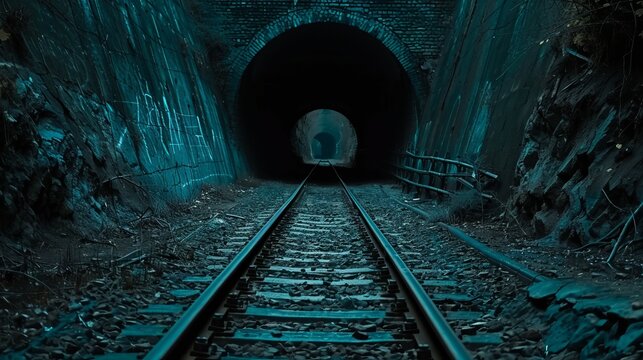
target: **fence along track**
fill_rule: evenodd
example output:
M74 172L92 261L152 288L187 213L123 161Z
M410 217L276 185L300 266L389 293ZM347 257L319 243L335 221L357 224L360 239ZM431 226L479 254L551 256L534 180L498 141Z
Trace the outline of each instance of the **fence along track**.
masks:
M237 356L254 358L287 356L301 343L315 343L315 356L342 350L346 356L380 357L394 352L400 358L442 358L469 359L469 354L417 281L335 170L341 187L307 186L313 170L286 201L147 355L146 359L200 358L224 358L230 348Z

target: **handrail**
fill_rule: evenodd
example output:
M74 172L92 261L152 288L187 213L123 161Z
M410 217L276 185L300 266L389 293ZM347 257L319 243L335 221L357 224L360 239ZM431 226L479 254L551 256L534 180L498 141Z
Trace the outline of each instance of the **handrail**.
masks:
M493 199L493 196L489 194L483 192L478 189L471 183L461 178L458 178L455 180L466 186L470 189L478 192L478 194L482 197L486 199Z
M403 177L396 175L392 175L396 178L401 181L410 185L440 193L440 194L447 195L453 195L453 193L447 190L446 190L440 188L422 184L415 182L414 182Z
M432 160L461 166L471 169L493 179L497 179L499 177L498 175L482 169L480 169L471 164L456 160L449 159L440 157L425 155L417 155L409 151L405 151L407 152L397 155L404 156L409 156L416 159Z
M472 174L466 173L444 173L431 170L422 170L408 166L404 165L390 164L392 166L399 169L404 170L410 171L422 175L432 175L440 177L465 177L476 178Z
M412 272L399 256L393 247L352 192L341 178L333 165L336 176L342 185L347 196L358 212L377 246L400 281L400 285L405 288L414 306L421 317L418 321L422 321L424 325L434 333L439 349L432 350L438 350L440 355L450 359L471 359L471 356L435 304L428 295Z
M181 347L188 342L184 340L193 336L209 318L202 315L205 313L210 312L222 303L226 297L227 291L232 288L248 265L259 251L271 232L283 217L287 211L299 196L308 179L316 168L315 166L286 201L272 216L260 230L213 281L151 350L144 358L149 360L166 359L174 359L179 358L182 351Z
M447 171L452 170L456 170L456 172L445 172L433 170L433 164L427 169L421 168L425 164L418 164L414 161L410 166L404 159L398 163L390 163L391 167L398 170L393 172L393 176L404 183L417 188L428 190L445 195L454 195L450 188L454 182L448 181L445 184L445 179L450 178L455 178L455 182L460 186L464 185L469 188L477 191L484 199L492 199L493 196L482 192L474 183L479 182L481 177L489 178L497 181L498 175L478 168L473 165L464 162L435 156L421 155L417 155L409 151L396 154L401 157L409 157L414 159L427 160L434 162L439 162L457 165L458 169L449 169L447 166ZM436 186L438 184L423 184L422 176L436 177L440 178L440 187ZM463 172L463 167L472 170L472 172ZM413 176L415 174L420 176Z

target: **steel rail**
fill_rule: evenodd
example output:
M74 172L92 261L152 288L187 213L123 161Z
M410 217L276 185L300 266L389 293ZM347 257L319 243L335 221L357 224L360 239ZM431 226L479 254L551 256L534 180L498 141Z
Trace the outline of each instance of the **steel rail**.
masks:
M316 165L285 202L271 217L259 231L212 282L150 351L146 355L144 359L154 360L161 359L173 359L180 358L186 351L186 347L193 343L189 340L195 337L197 333L210 318L207 314L211 314L225 299L240 277L256 256L270 234L283 217L287 211L298 198L311 175L315 171Z
M537 282L550 280L549 278L534 271L528 268L524 265L509 257L490 248L490 247L471 237L458 228L449 225L442 222L438 222L439 226L446 230L451 234L464 242L495 264L513 272L522 278L530 282Z
M442 222L437 222L439 226L446 230L452 235L464 242L478 252L483 256L495 264L513 272L525 280L531 282L545 281L550 280L547 276L543 275L532 270L515 260L497 251L468 235L458 228ZM424 217L430 221L434 218L427 212L394 198L390 199L404 207Z
M340 176L335 167L331 165L347 196L359 214L376 244L382 251L390 267L401 281L401 284L411 296L410 300L422 318L416 321L422 321L425 326L432 331L439 349L431 349L434 356L440 358L459 359L471 359L471 355L454 332L440 311L410 270L399 256L390 243Z

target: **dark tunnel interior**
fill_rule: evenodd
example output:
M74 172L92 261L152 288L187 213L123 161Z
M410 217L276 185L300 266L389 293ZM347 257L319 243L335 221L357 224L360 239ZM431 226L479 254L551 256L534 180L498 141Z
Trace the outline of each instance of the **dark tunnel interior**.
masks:
M321 23L302 26L278 36L267 44L255 57L246 70L242 78L237 99L236 126L241 136L242 145L254 174L266 178L298 178L308 169L295 154L291 145L292 130L299 118L314 109L325 108L340 112L350 119L357 133L358 146L355 166L347 174L366 179L381 176L387 171L387 162L399 145L409 124L413 108L414 94L407 75L395 56L376 38L356 28L333 23Z
M322 132L318 134L314 138L319 144L318 153L312 155L320 159L332 159L336 156L337 152L337 141L334 136L326 132Z

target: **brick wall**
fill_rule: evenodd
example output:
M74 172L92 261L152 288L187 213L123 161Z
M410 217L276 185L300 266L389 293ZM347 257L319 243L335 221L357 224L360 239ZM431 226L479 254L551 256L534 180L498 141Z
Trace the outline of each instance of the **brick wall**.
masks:
M295 6L295 0L236 0L232 1L210 0L211 9L222 16L223 24L222 28L235 47L245 47L258 32L273 21L288 14L293 11L298 11L319 7L339 9L348 12L356 13L363 17L380 22L394 32L406 45L419 61L438 58L448 29L451 24L451 18L454 6L454 0L320 0L299 0Z
M422 98L426 95L427 77L420 67L428 60L436 61L439 57L448 30L451 26L455 0L300 0L296 1L292 0L197 0L202 3L202 8L216 15L216 31L221 33L230 43L233 48L226 61L230 66L224 75L223 94L230 104L234 103L240 80L247 66L268 41L285 32L304 24L320 22L336 22L355 27L370 34L375 37L394 54L408 75L418 99Z

